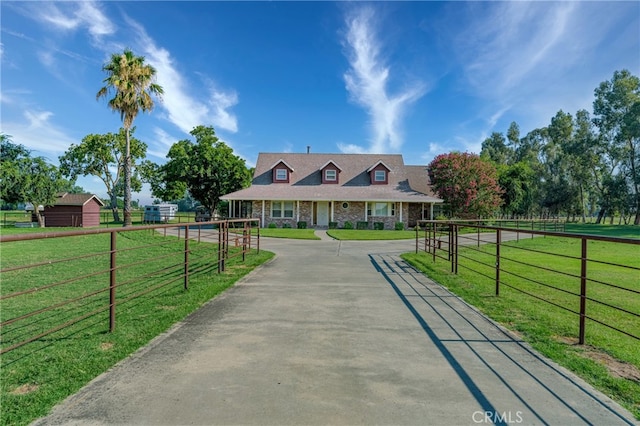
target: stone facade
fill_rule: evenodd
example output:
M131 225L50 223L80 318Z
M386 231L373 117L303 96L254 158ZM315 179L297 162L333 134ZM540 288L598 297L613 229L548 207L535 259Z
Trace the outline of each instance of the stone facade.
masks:
M268 227L272 222L279 228L286 224L296 229L300 220L306 222L308 228L315 227L317 219L314 212L317 202L306 201L293 202L293 218L271 218L271 201L267 200L264 204L264 220L263 227ZM329 208L330 222L336 222L338 228L344 228L346 222L350 222L353 228L356 229L357 223L365 220L365 202L343 201L333 201ZM402 220L405 229L415 226L416 222L422 218L422 203L402 203ZM395 224L400 221L399 207L400 203L395 203L394 216L377 216L367 215L368 229L374 229L374 223L380 222L384 223L384 229L395 229ZM252 208L252 218L262 218L262 201L253 201ZM330 217L333 206L333 221ZM429 216L427 210L425 218Z

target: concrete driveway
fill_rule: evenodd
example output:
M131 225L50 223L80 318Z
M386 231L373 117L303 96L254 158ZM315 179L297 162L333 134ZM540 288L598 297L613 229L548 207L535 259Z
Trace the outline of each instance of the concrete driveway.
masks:
M327 239L320 241L262 239L262 249L274 251L278 256L130 358L103 374L35 424L109 425L114 424L187 425L443 425L506 424L595 425L638 424L628 412L578 378L544 358L435 283L402 262L398 254L413 250L413 241L369 242L340 242Z

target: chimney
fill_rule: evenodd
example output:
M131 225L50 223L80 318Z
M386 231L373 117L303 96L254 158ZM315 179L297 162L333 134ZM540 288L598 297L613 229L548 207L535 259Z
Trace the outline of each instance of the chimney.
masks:
M308 145L307 148L307 154L311 153L310 152L311 146Z

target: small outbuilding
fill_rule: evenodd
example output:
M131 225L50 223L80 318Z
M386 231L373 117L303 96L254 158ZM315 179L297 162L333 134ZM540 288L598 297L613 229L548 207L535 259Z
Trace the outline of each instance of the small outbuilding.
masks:
M50 206L45 206L44 210L45 224L46 227L94 227L100 225L100 209L105 205L96 195L87 193L83 194L60 193L54 205Z

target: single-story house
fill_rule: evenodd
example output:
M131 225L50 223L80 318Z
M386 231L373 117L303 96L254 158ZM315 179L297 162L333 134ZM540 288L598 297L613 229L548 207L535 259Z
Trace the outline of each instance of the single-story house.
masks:
M91 227L100 225L100 210L105 204L95 195L86 193L81 194L59 193L54 205L44 207L45 227Z
M432 219L439 213L442 200L435 195L430 185L427 166L406 166L400 154L369 154L259 153L251 186L247 188L225 195L220 199L229 201L229 218L260 218L263 227L273 223L280 227L286 224L295 228L299 222L305 222L310 227L327 227L331 223L340 228L348 221L355 229L358 222L367 222L369 229L374 229L374 223L384 223L384 229L394 229L396 222L402 222L405 228L415 226L417 220Z

